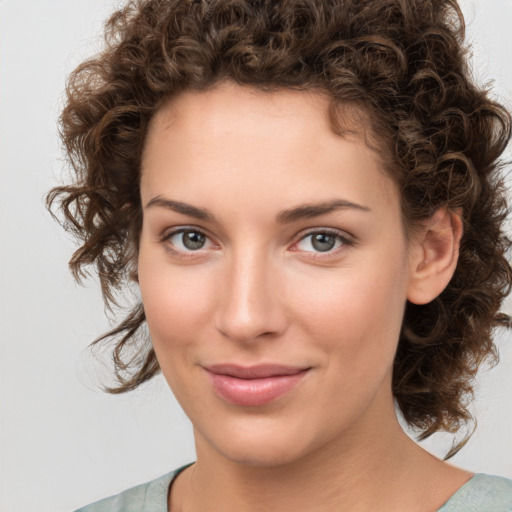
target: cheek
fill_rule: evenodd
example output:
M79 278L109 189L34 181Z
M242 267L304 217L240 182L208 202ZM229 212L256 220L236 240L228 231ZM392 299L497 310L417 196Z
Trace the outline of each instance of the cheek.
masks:
M296 317L310 339L314 339L324 352L332 357L329 364L342 365L351 372L360 371L364 374L367 368L392 364L399 336L405 305L405 260L395 253L394 260L384 265L372 258L361 258L356 265L342 269L325 276L319 274L316 279L310 278L303 280L301 286L294 287L290 294L296 297Z
M139 259L139 285L147 321L154 347L157 352L170 352L190 341L194 334L207 324L215 288L211 274L207 268L202 269L192 266L184 266L178 267L165 261L165 255L155 254L141 248Z
M163 375L171 389L185 411L189 409L188 405L201 400L201 390L195 377L197 351L208 327L214 287L212 281L205 272L197 272L197 268L174 267L155 258L144 258L143 252L139 262L139 284L147 322L153 347Z

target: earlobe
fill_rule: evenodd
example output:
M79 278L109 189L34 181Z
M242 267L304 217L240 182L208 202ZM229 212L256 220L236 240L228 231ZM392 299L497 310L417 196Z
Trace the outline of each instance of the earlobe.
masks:
M460 212L456 212L443 207L437 210L417 237L412 241L410 267L410 275L407 298L411 302L419 305L429 303L440 294L446 287L454 274L458 258L463 229Z

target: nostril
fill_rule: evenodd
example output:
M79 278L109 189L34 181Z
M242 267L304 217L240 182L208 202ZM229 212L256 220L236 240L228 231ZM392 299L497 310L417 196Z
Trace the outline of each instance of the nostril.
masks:
M282 322L278 321L278 312L274 311L272 315L266 314L262 311L259 315L253 312L252 316L246 316L242 318L225 314L221 316L218 325L218 330L226 337L238 342L246 342L259 341L274 338L283 330Z

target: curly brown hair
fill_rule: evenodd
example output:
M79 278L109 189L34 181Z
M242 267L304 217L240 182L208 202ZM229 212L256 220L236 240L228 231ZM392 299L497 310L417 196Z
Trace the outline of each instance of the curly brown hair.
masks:
M82 242L69 263L76 278L82 278L87 265L94 265L99 275L106 305L115 304L116 296L136 274L136 260L142 216L139 193L140 161L149 121L164 101L187 89L204 90L224 79L268 91L277 89L320 90L331 99L330 113L333 130L341 131L335 115L340 105L353 106L366 114L368 130L384 148L387 171L400 189L404 224L410 231L442 206L461 213L464 229L458 264L451 282L440 296L427 305L407 304L394 367L393 393L405 419L425 437L439 430L454 432L472 419L468 409L475 373L484 359L498 357L491 337L497 326L509 326L510 319L498 309L511 288L512 272L505 256L510 243L502 228L508 212L501 172L504 165L500 158L511 135L511 115L471 80L467 62L468 51L464 44L464 21L456 0L142 0L129 2L106 22L106 50L79 66L71 75L67 87L67 102L61 116L61 136L74 173L73 184L52 189L47 198L50 209L56 202L63 212L63 225ZM118 326L97 340L114 342L113 359L119 386L107 390L116 393L130 391L160 371L155 354L146 336L143 304L137 304Z

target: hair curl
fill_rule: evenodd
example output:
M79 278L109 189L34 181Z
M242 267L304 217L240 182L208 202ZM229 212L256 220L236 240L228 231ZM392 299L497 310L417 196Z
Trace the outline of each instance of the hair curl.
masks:
M511 288L512 272L505 256L510 243L502 228L508 212L501 173L501 156L511 135L511 119L507 111L472 81L467 65L463 16L454 0L143 0L130 2L106 22L106 50L79 66L71 75L67 87L67 102L61 116L61 136L74 173L73 184L54 188L46 197L50 208L57 201L64 215L63 225L82 243L69 262L76 279L82 278L87 265L94 265L99 275L106 304L110 305L134 274L142 215L139 193L140 161L148 124L161 103L187 89L203 90L224 79L265 90L283 89L319 90L331 97L331 122L336 127L335 111L339 105L354 106L368 114L370 132L386 146L387 169L401 191L404 225L411 227L429 218L440 205L461 212L464 229L458 264L451 282L438 298L426 305L407 304L394 367L393 392L406 421L426 437L439 430L454 432L471 419L468 406L474 376L483 359L498 357L491 337L496 326L509 326L509 316L499 313L500 304ZM152 345L143 337L145 322L143 306L139 303L120 325L94 342L114 341L114 367L119 386L107 390L116 393L131 390L160 371Z

